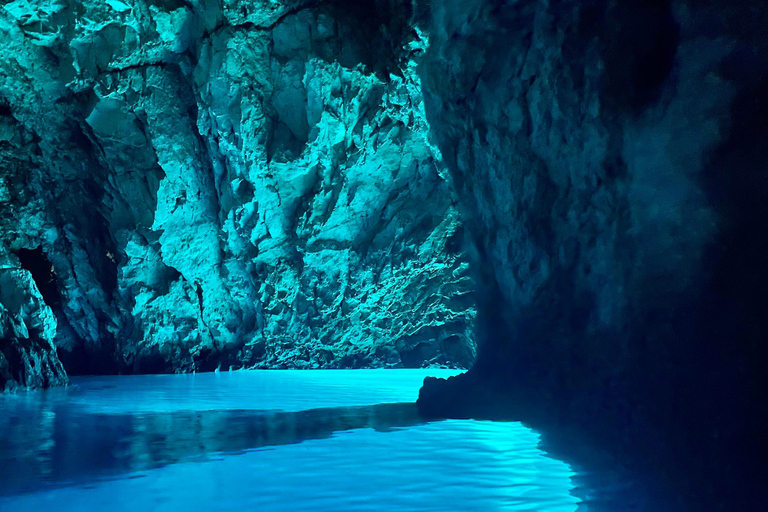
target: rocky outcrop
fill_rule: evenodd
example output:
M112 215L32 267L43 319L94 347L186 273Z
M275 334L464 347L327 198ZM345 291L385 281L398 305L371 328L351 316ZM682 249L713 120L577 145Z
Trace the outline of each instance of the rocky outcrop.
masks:
M0 267L0 391L12 390L18 387L45 387L66 384L68 380L63 367L57 356L54 344L56 329L56 322L52 311L45 303L28 271L19 268L15 268L4 262Z
M201 371L233 367L300 367L417 366L434 363L468 366L473 361L471 280L460 247L463 236L437 150L430 145L415 65L427 42L407 25L408 12L392 2L236 1L53 1L46 4L17 0L0 7L0 154L6 164L0 173L0 253L16 257L38 282L52 282L45 301L53 310L58 324L55 342L64 365L72 373Z
M764 376L768 274L765 264L768 176L762 141L767 135L768 42L762 29L768 21L766 7L704 2L512 2L433 2L419 11L431 41L422 71L428 119L451 172L476 252L478 281L481 285L479 359L468 375L448 384L430 383L422 392L421 410L438 415L473 415L484 391L546 424L567 422L649 467L656 476L705 501L708 508L756 510L752 499L764 472L754 450L764 430Z

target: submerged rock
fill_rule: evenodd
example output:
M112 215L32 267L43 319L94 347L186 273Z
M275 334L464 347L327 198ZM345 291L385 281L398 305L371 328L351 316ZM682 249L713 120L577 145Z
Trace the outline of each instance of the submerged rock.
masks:
M0 7L0 36L6 49L0 57L0 158L9 163L0 170L0 255L35 249L56 269L50 305L58 321L55 342L65 367L72 373L171 372L236 367L300 367L419 366L432 363L469 366L474 358L472 287L461 245L462 232L437 149L430 144L415 65L427 42L407 25L407 12L392 4L290 1L235 2L49 2L45 7L21 0Z

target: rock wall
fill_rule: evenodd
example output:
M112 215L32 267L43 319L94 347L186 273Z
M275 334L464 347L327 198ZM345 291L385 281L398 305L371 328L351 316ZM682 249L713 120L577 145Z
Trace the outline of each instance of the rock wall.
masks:
M72 373L201 371L233 367L307 367L412 366L434 363L469 366L475 354L470 332L474 316L471 280L460 248L463 235L437 152L430 144L415 65L427 42L405 23L410 12L395 2L284 1L49 1L16 0L0 7L0 159L0 253L30 270L36 282L50 283L43 295L59 323L54 340L65 367Z
M45 303L28 271L10 266L5 263L0 266L0 391L12 390L18 387L45 387L66 384L68 380L63 367L57 356L54 342L56 331L56 322L52 311Z
M755 492L766 472L759 450L767 412L759 389L765 389L768 270L762 258L768 245L768 166L763 144L768 132L768 38L764 37L768 11L762 4L722 6L709 1L651 2L537 2L449 0L422 4L419 14L431 41L422 69L427 116L451 173L474 245L481 302L478 362L468 375L447 383L429 382L422 391L421 410L439 416L496 414L506 404L519 417L578 427L629 461L639 462L660 481L674 482L674 495L694 495L706 508L756 510ZM490 389L490 402L483 405L480 395Z

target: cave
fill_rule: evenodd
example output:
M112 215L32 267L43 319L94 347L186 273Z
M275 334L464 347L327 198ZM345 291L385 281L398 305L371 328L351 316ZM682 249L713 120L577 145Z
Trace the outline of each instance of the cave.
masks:
M60 306L61 299L61 295L56 286L56 278L55 269L44 253L42 247L38 247L34 249L20 249L15 253L19 260L21 268L30 272L35 283L46 304L53 306Z
M412 510L670 511L757 511L765 508L768 465L766 400L768 251L768 35L768 6L700 0L613 1L413 0L128 0L53 2L41 7L15 0L0 7L0 330L0 510L37 510L54 502L61 511L91 509L109 501L120 509Z

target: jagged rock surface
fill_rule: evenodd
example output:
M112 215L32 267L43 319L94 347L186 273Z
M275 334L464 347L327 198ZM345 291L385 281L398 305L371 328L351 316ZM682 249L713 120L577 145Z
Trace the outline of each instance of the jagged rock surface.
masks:
M768 12L764 6L702 2L514 2L446 0L421 11L431 39L422 74L429 122L450 168L468 228L478 248L476 268L482 284L478 362L463 380L496 387L513 396L511 402L555 421L578 425L615 449L619 446L651 465L658 480L687 481L674 491L706 502L707 508L749 508L760 478L752 446L764 432L764 376L768 277L765 263L768 179L763 143L767 130L768 39L764 33ZM470 414L478 396L457 384L429 385L422 398L423 409L439 414Z
M21 266L32 268L35 279L55 282L46 298L59 323L55 341L66 367L74 373L156 372L206 370L231 367L294 367L419 366L428 362L469 366L475 354L470 334L474 311L467 265L459 251L461 230L436 150L429 144L415 62L426 43L406 26L395 4L283 1L239 2L55 1L44 3L17 0L0 7L0 152L5 164L0 175L0 236L3 254L20 254Z
M18 387L45 387L66 384L68 379L62 365L57 356L54 344L56 329L56 322L52 311L45 303L28 271L10 265L10 262L1 262L0 267L0 391L12 390Z

